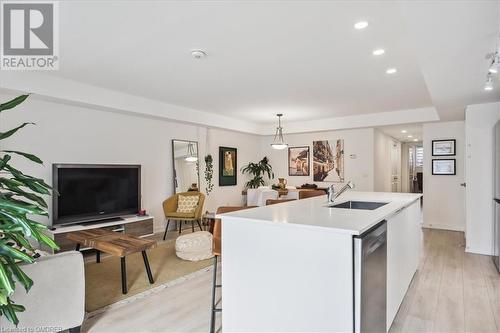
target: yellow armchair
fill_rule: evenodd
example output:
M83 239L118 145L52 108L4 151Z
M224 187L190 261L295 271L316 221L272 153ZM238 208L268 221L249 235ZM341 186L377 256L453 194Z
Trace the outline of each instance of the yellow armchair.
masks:
M205 197L205 195L199 192L192 191L186 192L178 193L170 197L163 202L163 208L165 216L167 223L163 238L165 241L170 221L173 220L177 222L178 226L179 234L181 234L182 228L182 222L191 221L192 226L192 230L194 233L194 222L198 222L197 223L201 231L202 229L201 222ZM198 204L194 212L190 213L181 212L177 212L178 206L179 195L188 196L199 196Z

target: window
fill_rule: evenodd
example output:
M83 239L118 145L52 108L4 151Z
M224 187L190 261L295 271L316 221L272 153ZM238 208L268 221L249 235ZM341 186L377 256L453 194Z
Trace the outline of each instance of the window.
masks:
M420 147L416 147L416 167L423 167L423 160L424 156L423 152L423 148L421 145Z

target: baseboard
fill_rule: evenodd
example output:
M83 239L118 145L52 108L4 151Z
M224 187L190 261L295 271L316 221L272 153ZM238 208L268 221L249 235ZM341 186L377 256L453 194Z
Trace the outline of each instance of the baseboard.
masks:
M463 232L465 231L464 227L458 227L454 225L440 224L425 224L425 223L421 226L424 228L433 229L446 230L455 231L459 231Z
M465 252L467 253L478 254L483 255L492 256L495 254L491 251L477 250L478 249L471 248L467 248L466 246Z

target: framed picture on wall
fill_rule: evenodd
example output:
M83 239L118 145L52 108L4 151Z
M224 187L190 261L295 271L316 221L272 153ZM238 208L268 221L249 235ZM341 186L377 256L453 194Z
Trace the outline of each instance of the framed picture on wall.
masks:
M432 175L456 175L456 159L432 159Z
M432 140L432 156L455 156L456 154L456 140L454 139L449 139L447 140Z
M310 176L310 150L309 146L303 146L301 147L288 147L288 176Z
M316 182L344 182L344 140L342 139L335 140L313 141L313 180Z
M237 149L228 147L219 147L219 186L232 186L237 185Z

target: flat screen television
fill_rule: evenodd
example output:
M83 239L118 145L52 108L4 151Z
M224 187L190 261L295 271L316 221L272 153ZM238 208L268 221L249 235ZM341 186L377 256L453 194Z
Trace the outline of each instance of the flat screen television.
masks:
M96 221L114 218L138 213L140 209L141 165L98 165L76 164L53 164L53 187L60 195L54 194L53 199L53 225L61 225Z

